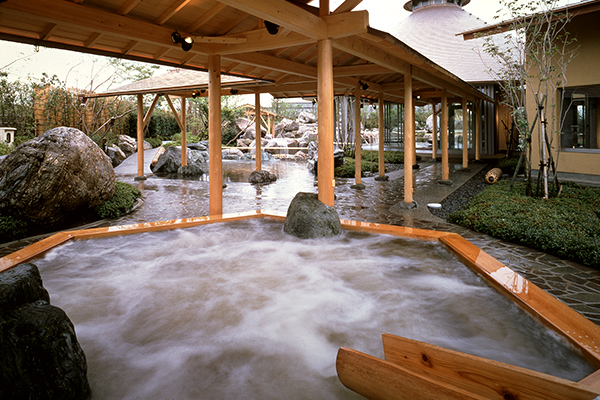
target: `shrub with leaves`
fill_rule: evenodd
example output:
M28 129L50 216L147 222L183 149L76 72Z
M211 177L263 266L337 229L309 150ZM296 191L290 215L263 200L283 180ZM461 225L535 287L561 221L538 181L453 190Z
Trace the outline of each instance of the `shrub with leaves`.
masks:
M340 178L355 178L355 159L348 157L344 157L344 164L335 168L334 175ZM377 163L373 163L369 161L363 159L361 163L362 177L366 171L377 171L378 167Z
M95 207L95 210L99 217L113 219L124 215L132 209L136 202L141 196L140 190L136 187L132 185L117 181L115 183L115 192L113 196L101 204Z
M484 190L473 198L464 209L448 215L448 221L500 239L520 244L593 267L600 268L600 189L569 183L565 184L560 196L548 199L530 197L525 195L525 183L517 182L511 192L508 181L501 181Z
M3 243L12 241L20 239L27 236L28 232L28 225L23 221L17 219L11 216L0 216L0 242Z

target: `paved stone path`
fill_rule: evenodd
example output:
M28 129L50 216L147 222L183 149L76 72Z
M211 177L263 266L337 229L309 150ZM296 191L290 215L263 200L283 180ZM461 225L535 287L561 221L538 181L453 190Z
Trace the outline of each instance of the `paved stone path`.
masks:
M336 188L336 206L341 218L459 233L504 264L564 302L600 326L600 271L593 269L518 245L508 243L445 222L428 211L427 204L433 202L438 203L486 166L482 164L471 165L470 171L461 171L458 165L451 165L451 187L437 183L441 176L440 163L422 162L420 169L414 171L414 199L417 204L415 209L405 210L395 205L403 201L403 170L388 173L390 180L381 182L375 181L373 176L364 178L365 190L350 189L354 179L339 179ZM95 226L117 225L199 216L208 214L208 181L204 179L194 181L159 178L152 176L146 165L147 181L135 182L136 168L134 155L116 170L118 180L137 185L143 191L144 203L136 212L117 220L103 221ZM256 187L247 183L247 177L253 169L253 163L229 163L224 167L226 188L223 197L223 210L227 213L260 209L286 212L289 202L298 191L316 191L314 176L307 172L306 168L295 163L279 161L264 164L263 168L270 170L280 176L280 180L268 186ZM5 255L34 242L40 238L29 239L0 246L0 255ZM145 158L147 164L154 154L155 150L146 152Z

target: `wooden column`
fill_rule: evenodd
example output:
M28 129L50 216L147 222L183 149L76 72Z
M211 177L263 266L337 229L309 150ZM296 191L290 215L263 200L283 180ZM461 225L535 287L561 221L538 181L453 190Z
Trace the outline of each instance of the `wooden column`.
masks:
M475 145L474 143L475 151L475 160L480 160L481 138L481 134L482 112L482 100L478 100L474 102L475 109L476 107L475 114Z
M255 150L256 154L255 158L256 162L256 170L259 171L262 169L262 146L261 123L261 111L260 96L260 92L256 92L255 95Z
M334 107L333 72L333 62L332 39L326 39L318 41L318 124L318 199L325 204L332 206L334 205L334 189L335 185L334 172L334 161L333 157L334 147L334 119L333 121Z
M355 125L354 129L355 137L355 184L361 184L362 167L361 164L361 148L362 144L361 131L361 112L360 108L361 102L360 89L360 85L357 80L357 83L355 89Z
M220 56L212 55L209 58L209 91L208 95L209 109L209 210L209 215L222 215L222 193L223 189L222 166L221 143L221 89Z
M186 167L187 163L187 136L186 113L186 100L183 96L181 99L181 130L181 165Z
M379 176L381 177L385 176L384 143L384 132L385 128L384 111L384 102L383 95L381 92L378 102L378 135L379 139L378 158L378 164Z
M144 177L144 147L143 143L144 137L144 123L143 100L143 95L138 93L137 98L137 140L138 166L138 170L137 177Z
M414 155L415 147L415 134L414 111L412 75L412 67L404 76L404 117L405 121L404 128L404 145L405 149L404 154L404 203L413 203L413 166L415 163Z
M463 138L462 142L463 146L462 161L462 168L468 168L468 144L469 122L467 104L467 99L463 97L462 100L462 113L463 125L462 132Z
M432 109L432 160L436 160L437 158L437 124L436 103L431 103Z
M449 167L448 144L448 111L447 90L443 88L442 92L441 111L441 140L442 162L442 180L449 180Z

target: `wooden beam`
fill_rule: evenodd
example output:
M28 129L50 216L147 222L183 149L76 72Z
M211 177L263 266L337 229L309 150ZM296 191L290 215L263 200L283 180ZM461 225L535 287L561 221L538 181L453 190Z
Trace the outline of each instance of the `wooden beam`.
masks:
M29 0L20 2L6 2L1 4L1 8L7 12L21 15L36 16L41 20L81 29L82 23L77 21L85 21L85 28L95 32L113 35L120 38L148 43L174 46L171 40L172 29L106 11L81 4L77 4L65 1L41 0ZM190 53L207 55L211 50L210 46L197 46L190 51ZM188 36L186 32L181 32L182 36Z
M141 2L141 0L128 0L119 8L120 9L116 12L121 15L125 15L129 13L135 6Z
M392 71L404 74L409 70L410 64L397 57L394 56L362 40L345 38L341 38L333 41L333 46L336 48L355 55L377 65L382 66Z
M58 25L53 23L49 24L48 25L40 35L40 39L44 40L48 40L51 37L58 27Z
M257 17L288 28L296 32L300 33L313 39L323 39L327 37L327 23L318 17L289 2L281 0L263 0L259 1L251 0L217 0L222 3Z
M351 11L359 5L362 1L363 0L346 0L341 4L334 10L332 14L342 13Z
M101 33L95 32L88 38L84 44L84 47L88 48L93 47L96 42L97 42L102 35Z
M162 25L166 22L185 7L191 0L177 0L170 5L154 22L154 23L158 25Z
M329 38L318 42L318 142L318 197L320 201L327 205L334 206L334 190L335 186L334 171L334 160L333 156L334 148L334 97L332 52L333 54L332 42Z
M212 8L202 15L202 17L198 19L191 25L186 29L186 31L194 33L202 27L205 23L209 21L222 11L226 6L225 4L217 3Z
M323 17L323 19L327 24L327 37L334 39L367 33L369 24L368 11L356 11L354 12L349 12L333 14Z
M155 107L157 104L160 97L160 94L156 94L151 105L149 109L146 113L143 119L144 125L144 129L148 126L150 119Z
M264 28L240 34L236 34L231 36L225 36L222 38L229 38L244 42L236 43L227 43L217 44L213 49L214 53L222 55L237 54L271 50L309 44L314 45L314 40L295 32L290 32L286 35L280 35L272 36ZM217 41L212 43L218 43Z
M221 63L220 56L209 56L209 93L208 97L209 109L209 216L223 215L222 201L223 191L222 161L221 144L221 72Z
M164 96L168 104L171 109L175 119L181 131L183 131L184 128L182 124L182 121L169 95L165 94Z
M367 75L380 74L385 74L390 72L390 70L382 66L375 64L369 64L353 65L337 67L334 67L334 77L355 77Z
M250 53L246 54L227 55L222 58L250 65L252 65L288 73L313 78L317 78L317 68L307 65L298 63L264 54L258 53Z

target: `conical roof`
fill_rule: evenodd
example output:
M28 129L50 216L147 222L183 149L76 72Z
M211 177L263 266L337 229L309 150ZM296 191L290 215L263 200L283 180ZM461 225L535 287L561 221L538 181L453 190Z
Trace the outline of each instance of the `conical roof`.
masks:
M477 39L465 41L462 36L456 34L485 26L486 22L464 10L461 6L446 3L423 6L417 9L390 31L391 34L433 61L469 83L482 83L496 81L489 73L490 68L497 68L497 62L482 50L483 39Z

